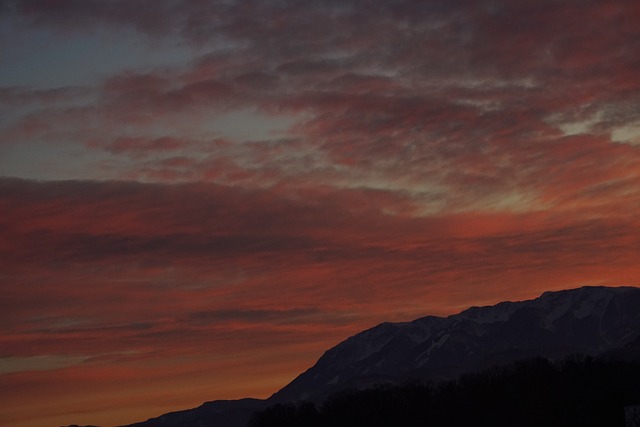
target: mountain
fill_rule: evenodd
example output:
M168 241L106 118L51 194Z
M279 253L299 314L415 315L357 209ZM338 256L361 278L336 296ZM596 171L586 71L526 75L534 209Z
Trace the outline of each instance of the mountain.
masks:
M229 400L222 400L205 403L197 408L169 413L143 422L132 424L125 427L199 427L211 425L213 421L215 426L226 427L245 427L248 421L253 412L267 407L267 400L252 399Z
M320 400L340 389L365 387L372 384L417 379L441 380L452 379L465 372L469 372L530 357L560 358L577 353L596 355L630 346L638 339L640 330L640 289L631 287L584 287L578 289L545 293L537 299L519 302L504 302L490 307L472 307L458 314L446 317L429 316L405 323L384 323L351 337L325 353L316 364L274 395L271 401Z
M251 400L209 402L196 409L169 414L130 426L145 427L199 426L211 422L218 427L232 427L243 425L253 412L275 403L305 400L321 401L334 392L348 388L362 388L381 383L396 383L414 380L444 380L456 378L460 374L531 357L558 359L577 353L588 355L636 355L640 346L640 288L628 287L585 287L577 289L545 293L537 299L518 302L503 302L493 306L470 308L458 314L445 317L428 316L410 322L381 324L351 337L324 353L317 363L267 400Z

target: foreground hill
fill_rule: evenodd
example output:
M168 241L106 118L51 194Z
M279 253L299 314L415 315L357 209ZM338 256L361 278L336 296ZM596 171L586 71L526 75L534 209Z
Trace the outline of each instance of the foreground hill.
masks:
M267 407L268 403L266 400L252 399L242 399L238 400L222 400L205 403L197 408L169 413L148 420L144 422L136 423L125 427L202 427L210 425L224 427L242 427L246 426L252 414L256 411Z
M499 427L640 427L640 361L624 361L605 358L589 358L571 357L558 363L542 358L530 359L472 374L466 374L454 381L436 383L417 383L399 386L378 386L363 390L340 392L318 405L311 402L276 404L254 414L248 427L347 427L356 426L379 427L463 427L476 426Z
M446 317L427 316L411 322L382 324L351 337L326 352L316 364L266 401L251 400L209 402L196 409L169 414L135 425L141 427L162 427L212 425L227 427L243 425L253 412L272 404L306 400L321 402L334 393L347 389L365 389L376 384L387 383L401 384L411 380L445 381L457 378L460 374L474 372L494 366L534 357L539 357L558 360L576 353L593 356L607 354L637 354L640 334L640 288L628 287L584 287L578 289L545 293L537 299L518 302L504 302L490 307L473 307L458 314Z

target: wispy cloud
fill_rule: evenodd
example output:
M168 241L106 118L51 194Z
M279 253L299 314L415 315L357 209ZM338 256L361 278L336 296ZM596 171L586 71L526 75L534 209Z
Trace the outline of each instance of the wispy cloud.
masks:
M109 422L110 407L152 403L132 398L138 392L169 405L158 384L180 392L182 403L273 392L340 339L382 320L405 320L425 314L447 314L468 306L531 297L545 290L592 284L639 284L640 151L637 114L640 104L640 3L603 0L530 1L408 0L371 4L359 1L246 1L0 0L0 35L20 31L17 44L0 62L33 78L37 42L49 39L48 64L82 68L87 48L72 43L91 35L104 44L102 71L77 69L92 76L88 81L34 86L18 72L0 86L0 283L0 343L8 387L0 387L5 407L20 408L43 382L67 413L77 413L78 390L105 388L105 394L94 393L90 406ZM166 61L133 60L111 65L107 58L130 56L123 39L150 55L170 46ZM131 393L121 399L112 394L124 384ZM26 417L17 409L11 409L12 423ZM129 412L114 424L135 421ZM84 422L79 417L59 423Z

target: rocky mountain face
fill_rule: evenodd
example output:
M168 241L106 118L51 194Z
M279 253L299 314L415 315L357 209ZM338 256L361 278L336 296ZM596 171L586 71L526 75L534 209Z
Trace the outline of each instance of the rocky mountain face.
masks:
M592 355L623 353L628 356L639 352L640 344L640 288L626 287L584 287L578 289L545 293L537 299L519 302L503 302L494 306L470 308L458 314L446 317L428 316L406 323L384 323L349 338L326 352L317 363L266 401L248 400L206 403L199 408L167 415L134 425L142 427L162 426L166 427L179 426L213 425L227 427L242 425L250 416L253 411L274 403L307 400L320 401L332 393L345 388L362 388L382 382L399 382L424 379L433 380L453 379L461 374L520 359L540 356L555 359L578 353Z
M474 307L446 318L429 316L405 323L384 323L351 337L325 353L316 364L272 397L273 401L320 400L336 390L351 387L365 387L369 384L417 379L443 380L456 378L459 374L525 358L538 356L560 358L577 353L596 355L622 348L636 341L640 331L640 289L629 287L585 287L579 289L545 293L537 299L519 302L504 302L490 307Z

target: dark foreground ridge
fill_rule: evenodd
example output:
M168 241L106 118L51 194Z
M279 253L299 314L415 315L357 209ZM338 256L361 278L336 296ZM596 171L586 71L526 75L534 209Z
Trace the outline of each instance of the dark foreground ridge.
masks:
M265 408L268 404L266 400L253 399L248 399L236 400L222 400L205 403L197 408L165 414L155 418L139 423L132 424L126 427L165 427L169 426L174 427L200 427L212 425L212 426L235 427L245 427L253 413L261 409Z
M546 369L547 379L557 377L560 385L568 387L564 364L556 365L552 363L577 354L598 359L583 363L582 369L595 369L605 362L600 358L640 360L640 287L584 287L578 289L546 293L532 301L504 302L490 307L474 307L446 318L429 316L410 322L382 324L351 337L326 352L317 363L267 400L248 399L208 402L195 409L167 414L129 427L190 427L214 425L218 427L243 427L255 412L276 404L285 405L271 410L297 414L315 413L326 422L325 407L344 391L371 393L387 393L387 387L402 395L403 391L394 387L404 384L450 384L451 392L458 397L446 400L447 404L462 406L454 411L465 412L476 406L478 399L461 400L460 395L472 396L471 389L455 381L462 375L496 369L506 378L515 372L513 381L522 381L526 374L513 365L504 372L491 367L508 365L517 361L534 359L538 365L526 362L527 369ZM495 388L506 387L501 405L509 412L515 403L507 399L523 395L513 383L494 382L489 383ZM437 387L420 385L423 394L428 389L431 396L449 396ZM635 403L630 393L616 401L615 405ZM589 401L614 406L610 401L601 401L592 394ZM558 399L546 403L554 406L571 404ZM576 402L575 411L582 410L584 404ZM615 381L601 386L617 388ZM600 393L606 395L612 391L605 388ZM631 376L637 367L629 365ZM301 401L308 402L303 405L290 405ZM565 397L572 399L568 389ZM254 418L253 422L268 422ZM518 422L510 425L530 425ZM473 423L468 425L498 425ZM573 398L583 399L574 393ZM350 425L374 425L358 423ZM619 366L610 369L624 369Z
M640 425L631 423L639 420L625 420L625 408L640 403L640 362L605 360L573 357L557 364L542 358L532 359L486 370L480 373L463 375L458 380L436 384L428 383L417 383L400 386L377 386L370 389L340 392L319 405L310 402L276 404L253 415L249 427L347 427L356 426L379 427L458 427L481 426L502 427L577 426L620 427Z

